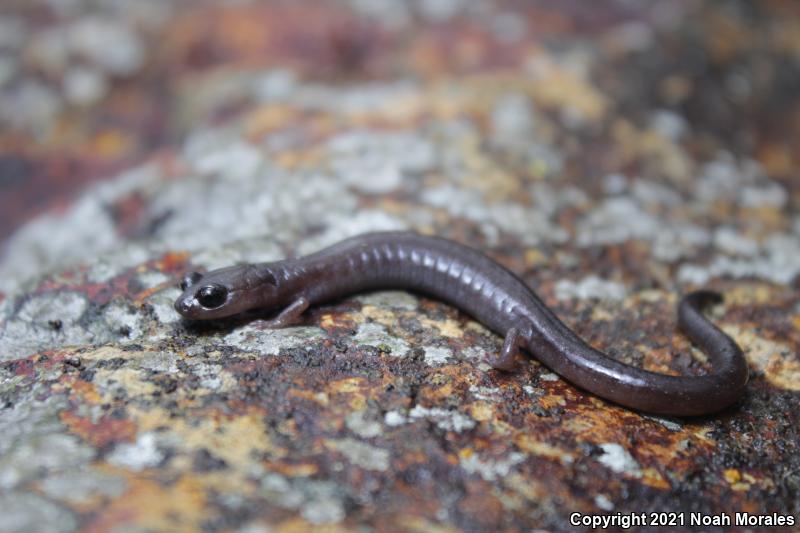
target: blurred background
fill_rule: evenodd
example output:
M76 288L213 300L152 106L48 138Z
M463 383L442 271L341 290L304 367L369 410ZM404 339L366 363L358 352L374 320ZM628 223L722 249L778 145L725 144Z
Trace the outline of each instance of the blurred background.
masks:
M603 1L351 0L347 1L5 0L0 11L0 241L5 243L22 224L40 214L65 209L83 187L145 161L168 162L191 135L245 116L244 136L258 144L289 147L318 143L346 127L391 128L400 123L411 129L439 120L462 119L485 140L495 140L489 155L521 181L552 179L574 184L591 198L641 176L678 185L702 172L697 165L715 160L757 168L772 181L761 195L781 209L795 205L800 121L800 7L795 1ZM122 237L148 230L133 222L141 206L130 202L106 206Z

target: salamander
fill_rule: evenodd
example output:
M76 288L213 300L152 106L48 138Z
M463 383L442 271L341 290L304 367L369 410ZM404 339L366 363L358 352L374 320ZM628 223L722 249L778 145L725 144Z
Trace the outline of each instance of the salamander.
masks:
M457 307L505 338L499 353L488 358L489 365L499 370L510 371L523 347L549 368L573 384L600 397L630 408L654 414L692 416L714 413L736 402L742 395L748 379L748 369L743 353L735 341L710 322L702 313L703 307L723 301L720 293L704 290L689 293L680 299L677 312L679 328L707 354L712 364L712 372L696 376L674 376L651 372L618 361L590 346L560 320L518 276L476 249L442 238L407 232L375 232L352 237L305 257L266 263L237 265L204 273L190 272L181 281L182 293L175 303L175 309L185 318L195 320L217 319L252 310L273 310L277 314L266 323L271 327L283 327L298 322L308 307L359 292L384 289L402 289L434 297Z

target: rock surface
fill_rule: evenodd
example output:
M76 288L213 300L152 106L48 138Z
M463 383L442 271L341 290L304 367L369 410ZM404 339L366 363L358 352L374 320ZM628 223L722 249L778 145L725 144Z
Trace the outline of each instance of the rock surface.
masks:
M798 182L800 96L797 92L800 16L795 4L656 2L645 11L617 1L555 7L544 3L355 1L300 7L292 3L137 2L81 6L76 2L30 2L0 16L0 120L5 125L0 177L7 217L20 213L9 197L25 198L48 182L61 195L73 161L83 180L125 166L62 206L34 218L11 234L0 260L0 522L0 531L236 530L248 531L354 530L569 530L570 512L605 514L653 511L780 513L800 519L800 346ZM203 325L182 322L172 308L176 279L183 271L304 254L363 231L405 228L446 236L479 247L523 277L584 338L622 361L666 373L700 373L705 360L676 330L673 314L678 294L703 285L724 292L727 301L712 317L745 349L752 378L741 404L717 416L688 420L655 418L617 407L576 389L531 359L510 375L490 370L482 360L499 349L501 340L450 306L397 291L362 295L312 310L302 326L272 331L241 318Z

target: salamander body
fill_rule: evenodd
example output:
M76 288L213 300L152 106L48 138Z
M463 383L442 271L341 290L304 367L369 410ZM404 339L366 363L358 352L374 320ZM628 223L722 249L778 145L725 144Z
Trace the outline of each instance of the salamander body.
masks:
M740 349L732 339L706 319L700 311L704 305L721 302L721 295L708 291L693 292L683 297L678 305L678 324L682 331L709 356L713 366L712 373L699 376L672 376L651 372L619 362L588 345L563 323L520 278L479 251L446 239L405 232L378 232L357 236L305 257L268 263L233 266L201 274L195 272L187 274L182 283L183 293L176 301L175 308L184 317L197 320L220 318L255 309L277 310L277 316L267 323L276 328L296 322L308 307L355 293L381 289L403 289L431 296L458 307L505 338L502 352L488 362L497 369L511 370L519 348L525 348L549 368L574 384L603 398L631 408L658 414L689 416L713 413L735 402L743 393L748 377L747 365Z

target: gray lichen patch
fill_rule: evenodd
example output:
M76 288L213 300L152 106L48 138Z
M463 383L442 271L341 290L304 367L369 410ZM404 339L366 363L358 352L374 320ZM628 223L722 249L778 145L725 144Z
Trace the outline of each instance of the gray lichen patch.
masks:
M165 290L160 291L147 298L146 303L154 313L156 319L159 324L168 325L179 323L181 318L174 308L174 301L180 294L178 287L170 287Z
M715 247L719 249L721 252L733 255L746 256L755 256L759 251L758 243L754 240L731 227L720 227L715 230L713 238Z
M579 245L584 246L619 243L634 238L654 238L664 227L660 221L631 198L610 198L601 203L587 214L582 220L577 229L577 241ZM632 220L637 222L631 225Z
M441 346L423 346L424 354L424 358L426 363L433 366L446 364L451 357L453 357L453 352L450 348Z
M231 373L226 370L223 365L212 364L192 359L186 359L184 362L185 368L189 369L193 375L199 377L199 382L204 392L221 392L233 390L236 386L236 382Z
M402 413L393 410L386 413L384 417L384 422L387 426L392 427L403 425L407 422L407 417Z
M145 317L129 303L119 300L115 300L104 306L97 312L90 304L87 298L78 292L64 291L51 291L24 299L16 313L12 313L10 307L6 308L10 314L0 325L0 361L14 359L43 350L75 345L100 344L116 340L123 342L139 339L149 325Z
M41 476L43 472L52 473L67 471L87 464L95 455L95 451L82 443L75 436L59 433L48 433L37 436L25 435L25 439L20 439L13 444L0 460L0 487L7 489L17 486Z
M1 524L4 531L17 532L67 533L75 530L78 523L74 515L67 510L42 497L30 492L8 492L0 495L0 507L4 510Z
M471 385L469 390L472 395L477 399L492 402L496 402L501 401L501 389L494 387L482 387Z
M138 436L135 442L118 444L115 449L105 458L110 464L135 471L140 471L146 468L152 468L158 466L165 457L164 452L159 448L157 436L153 433L143 433Z
M363 192L370 194L383 194L391 192L401 186L405 177L412 175L417 175L432 169L435 163L436 151L434 145L424 138L410 132L377 134L371 131L365 132L354 131L338 135L327 142L331 157L331 167L339 180Z
M346 512L342 502L334 498L327 498L325 499L315 499L308 502L301 507L300 514L312 524L316 525L333 524L337 523L345 518Z
M317 235L305 240L298 247L298 252L302 254L309 254L320 250L325 247L332 245L344 239L368 232L379 231L389 231L408 230L411 226L408 222L400 218L376 209L363 209L354 214L350 213L345 214L335 213L330 214L327 226L324 231Z
M318 342L324 339L325 334L323 330L317 327L298 327L273 329L269 328L260 328L250 323L224 336L222 340L226 344L237 347L246 352L253 352L263 355L278 355L281 349L292 348Z
M354 85L348 85L341 87L310 83L299 85L284 93L284 101L305 110L323 111L338 115L362 116L366 113L391 116L391 106L398 100L402 101L407 100L415 101L424 95L419 86L412 81L400 79L387 82L376 81Z
M373 346L386 352L393 357L402 357L406 355L410 349L410 345L406 341L401 338L390 335L384 326L375 322L366 322L359 325L357 331L353 338L354 342L361 345Z
M0 392L9 404L0 409L0 457L7 455L13 447L29 438L55 434L59 434L63 429L58 415L67 405L66 398L60 395L47 395L46 387L22 385L22 379L14 377L3 377L0 383Z
M339 440L327 440L325 445L337 451L346 457L351 463L367 470L386 471L390 465L390 454L388 450L382 449L354 439L347 438Z
M525 245L533 246L548 242L560 243L568 240L569 234L550 219L546 211L521 205L515 202L499 202L487 203L482 192L476 189L449 185L426 188L421 194L422 201L431 206L445 210L452 216L465 218L478 224L490 242L496 240L498 231L502 230L513 234L517 234ZM525 232L519 232L519 228L525 228Z
M26 355L35 351L61 344L84 344L92 341L92 335L83 328L79 323L88 306L88 301L80 294L68 292L50 292L31 297L21 305L17 313L6 320L0 332L0 360L8 360Z
M535 130L536 123L539 119L530 100L524 93L516 92L509 92L498 98L494 105L491 115L491 124L494 137L500 141L513 142L530 136Z
M41 483L41 490L47 496L56 501L60 500L80 504L94 497L116 498L122 495L127 488L127 484L123 478L88 468L83 470L76 469L46 477Z
M87 282L102 284L111 282L113 278L127 270L142 265L152 258L154 252L146 246L135 242L129 245L100 255L88 262L86 276ZM156 272L144 272L139 275L143 287L155 286L147 284Z
M682 421L678 419L662 417L662 416L647 415L647 418L652 420L675 432L680 431L683 427Z
M460 355L464 358L479 364L485 361L490 352L480 346L469 346L460 351Z
M615 282L601 279L594 275L590 275L576 282L572 282L568 280L560 280L556 283L555 288L556 297L560 299L568 299L572 298L583 299L601 299L622 300L626 295L626 289L622 284Z
M111 331L123 344L127 338L133 341L142 337L148 325L147 321L138 308L135 307L129 303L119 300L115 300L106 305L103 310L101 319L96 321L91 322L88 329L92 332L95 338L102 339L104 333Z
M502 459L488 459L482 458L476 453L471 453L465 454L460 457L460 465L463 470L471 474L476 474L487 481L493 481L504 478L510 474L514 466L525 460L525 455L518 452L514 452Z
M427 419L433 421L439 428L449 431L454 431L458 433L474 428L476 424L475 420L462 413L441 408L428 408L417 405L408 413L408 419Z
M99 199L90 194L83 197L62 215L46 215L36 219L24 226L11 237L6 245L5 252L0 260L0 289L7 293L16 291L20 282L31 278L33 274L39 274L64 265L76 263L85 259L88 254L94 254L114 248L117 242L113 224Z
M747 207L772 206L780 207L784 205L787 199L785 191L765 174L763 167L756 161L751 159L737 159L734 155L728 152L719 152L713 160L704 165L698 180L697 193L701 199L708 203L721 200L725 200L738 203Z
M261 236L233 242L221 247L210 247L199 250L192 255L192 263L199 266L203 271L207 271L228 266L239 263L254 263L275 261L284 258L285 254L284 248L270 236L265 234Z
M641 477L643 473L639 464L627 450L617 443L602 443L598 446L603 450L603 454L598 457L598 461L613 471L619 473L624 473L634 477Z
M271 473L264 475L261 479L261 491L268 501L285 508L300 510L300 514L310 522L316 525L333 524L341 521L345 516L344 500L347 495L339 484L332 481L322 480L310 480L301 478L289 479L277 474Z
M192 181L193 185L188 188L185 181L170 184L155 197L151 207L154 213L173 213L159 229L153 240L165 249L207 250L208 235L216 234L216 248L239 241L264 238L265 233L283 240L312 226L325 226L334 217L352 212L357 200L343 183L320 174L288 174L283 170L272 167L237 182L233 187L223 175L206 176ZM183 209L186 204L192 205L193 209ZM314 210L305 209L313 204ZM297 188L298 180L304 184ZM231 225L233 219L238 223Z
M260 151L251 144L239 139L214 135L213 133L203 137L192 137L186 145L186 154L195 170L201 175L219 176L224 180L233 182L245 180L264 167L266 163Z
M730 257L726 255L716 255L708 265L683 264L678 271L677 277L680 282L689 284L702 285L717 277L744 278L752 277L771 281L777 284L788 284L800 274L800 239L796 235L783 233L776 233L767 238L762 247L761 253L755 257Z
M362 438L371 438L380 435L382 430L381 425L378 421L369 419L366 411L354 411L346 416L345 421L346 427Z
M404 311L412 311L418 308L418 298L408 292L400 291L379 291L356 296L355 299L365 305L370 305L382 308L386 308Z
M138 360L138 367L160 373L173 374L178 372L178 357L174 352L166 351L160 351L156 352L144 352Z

